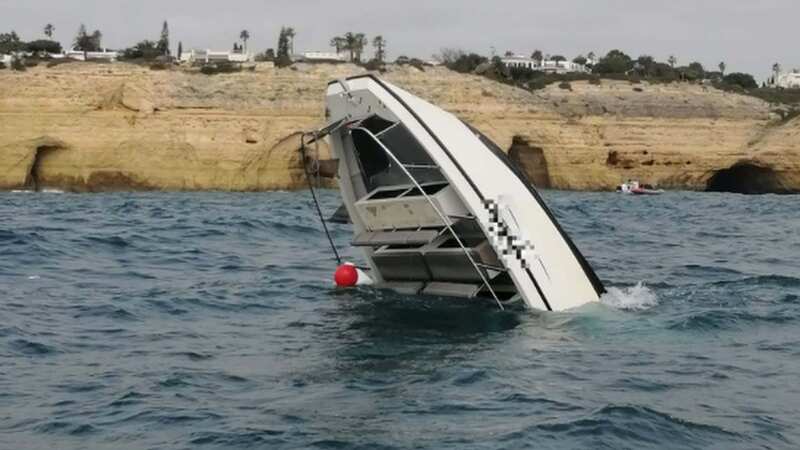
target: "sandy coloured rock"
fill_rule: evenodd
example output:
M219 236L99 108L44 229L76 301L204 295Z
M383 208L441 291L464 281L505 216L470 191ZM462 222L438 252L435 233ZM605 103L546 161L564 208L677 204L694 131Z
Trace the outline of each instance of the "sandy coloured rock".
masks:
M364 71L352 65L310 65L281 69L274 68L211 76L174 69L154 71L137 65L73 63L50 68L39 66L22 73L0 70L0 189L52 187L78 191L137 190L222 190L245 191L301 188L304 184L298 132L315 127L324 121L324 92L328 81ZM630 177L669 188L700 190L752 178L771 191L800 191L800 117L782 122L768 103L754 98L690 84L653 85L604 80L598 85L579 81L566 90L556 85L532 93L473 75L458 74L443 68L417 69L399 66L383 74L386 79L460 116L490 136L524 168L536 185L561 189L608 190Z

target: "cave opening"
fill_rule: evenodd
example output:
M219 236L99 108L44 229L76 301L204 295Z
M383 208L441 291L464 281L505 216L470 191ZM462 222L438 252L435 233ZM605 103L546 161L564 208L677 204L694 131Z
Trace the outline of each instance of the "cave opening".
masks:
M779 176L773 169L749 163L737 163L729 168L716 171L707 182L706 191L711 192L722 192L746 194L753 195L773 193L788 193L781 181Z
M529 180L535 187L542 188L551 188L551 183L548 165L543 149L539 147L532 145L525 139L515 135L512 141L512 144L508 152L509 159L526 174Z
M36 148L34 159L26 179L26 188L34 191L38 191L42 189L42 178L41 174L44 160L46 156L63 148L59 145L41 145Z

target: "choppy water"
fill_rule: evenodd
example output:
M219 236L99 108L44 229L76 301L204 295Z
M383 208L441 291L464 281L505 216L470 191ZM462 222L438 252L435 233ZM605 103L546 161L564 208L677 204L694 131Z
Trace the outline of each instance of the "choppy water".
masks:
M489 307L364 290L339 292L331 288L332 260L305 193L227 194L0 194L0 448L192 449L197 448L798 448L800 440L800 197L673 193L654 198L551 192L544 194L612 292L602 303L569 313L499 312ZM334 226L336 240L345 248L351 234L347 226ZM335 192L323 194L328 211L338 205Z

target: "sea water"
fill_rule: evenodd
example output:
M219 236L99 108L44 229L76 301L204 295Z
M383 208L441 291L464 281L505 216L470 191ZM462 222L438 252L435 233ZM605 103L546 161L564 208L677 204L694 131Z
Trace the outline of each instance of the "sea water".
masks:
M798 448L800 436L800 197L681 193L645 198L599 193L544 192L544 197L609 289L602 302L568 312L498 311L492 305L453 300L413 297L367 289L335 290L331 282L335 264L307 192L252 194L198 193L131 193L84 195L49 193L0 193L0 449L393 448L472 449L523 448ZM347 247L352 233L347 225L332 225L333 238L348 260L359 262L358 253ZM323 207L330 213L339 205L336 191L322 192Z

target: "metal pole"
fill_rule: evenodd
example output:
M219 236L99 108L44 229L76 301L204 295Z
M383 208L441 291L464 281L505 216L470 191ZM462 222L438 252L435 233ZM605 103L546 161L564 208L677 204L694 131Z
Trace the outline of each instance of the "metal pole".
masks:
M307 170L306 161L306 154L305 139L306 133L301 133L301 156L303 159L303 167L307 182L317 211L325 233L336 258L338 265L342 265L342 261L328 228L312 183L311 176Z

